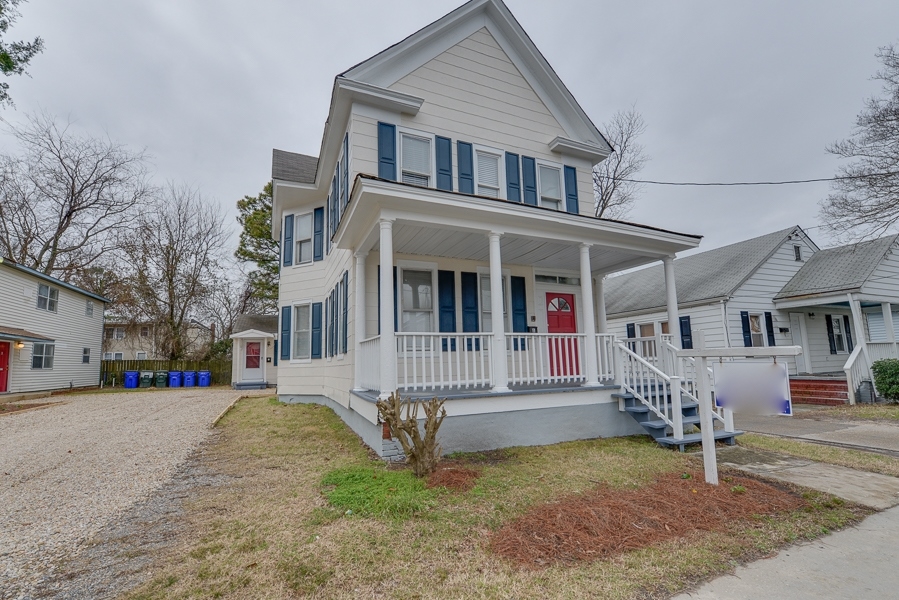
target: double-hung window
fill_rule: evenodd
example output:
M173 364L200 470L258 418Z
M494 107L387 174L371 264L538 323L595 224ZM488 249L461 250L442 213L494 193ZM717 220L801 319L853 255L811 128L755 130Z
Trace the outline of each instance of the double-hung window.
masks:
M764 347L765 345L764 322L762 314L749 314L749 327L752 344L753 347Z
M294 233L296 241L296 264L309 263L313 261L313 212L295 216L295 229Z
M423 187L431 187L432 177L432 142L433 138L404 132L399 133L401 151L401 168L402 182Z
M150 333L150 330L149 326L142 326L140 329L140 337L144 338L149 337Z
M502 152L486 149L476 148L475 153L476 157L475 162L476 195L499 198L502 186L500 164Z
M433 271L426 270L403 269L401 293L402 301L402 331L409 332L429 332L434 331L433 324Z
M490 277L489 275L482 275L480 279L481 313L481 326L480 328L482 332L493 332L492 317L492 303ZM503 318L506 325L506 331L509 330L506 287L507 281L505 274L502 278L503 300Z
M90 362L90 348L83 348L82 359L82 364L89 364Z
M541 163L538 166L538 187L540 198L540 206L556 210L560 210L562 206L561 168Z
M87 317L93 317L94 308L94 304L92 300L87 300L86 302L86 306L85 313Z
M105 361L109 360L113 360L113 353L109 352L105 352L104 354L103 352L103 360Z
M119 340L121 340L125 338L125 332L124 327L115 327L114 330L114 339Z
M837 353L847 353L848 344L846 342L846 338L843 323L843 317L840 315L831 315L831 321L833 332L834 347L835 347Z
M311 305L308 304L294 306L294 330L293 359L311 359Z
M55 350L54 344L40 343L34 343L32 350L32 369L53 369Z
M46 310L50 312L56 312L58 300L58 289L44 284L39 284L37 304L37 307L42 310Z

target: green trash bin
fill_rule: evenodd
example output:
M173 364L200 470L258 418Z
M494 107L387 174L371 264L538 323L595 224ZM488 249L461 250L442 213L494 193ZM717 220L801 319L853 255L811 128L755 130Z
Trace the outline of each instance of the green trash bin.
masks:
M155 386L158 388L163 388L167 387L168 375L168 371L155 371Z
M153 382L154 372L150 371L141 371L140 374L139 387L144 388L150 388Z

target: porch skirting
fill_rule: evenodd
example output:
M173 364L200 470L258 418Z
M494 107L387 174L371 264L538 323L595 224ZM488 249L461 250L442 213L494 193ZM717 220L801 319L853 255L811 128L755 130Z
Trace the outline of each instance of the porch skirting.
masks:
M513 400L526 406L543 405L539 408L511 409L509 402L502 402L496 393L485 397L456 397L447 399L445 406L448 414L439 431L438 439L444 453L482 451L508 447L542 445L585 439L645 434L644 430L625 412L620 412L618 402L610 396L618 386L605 386L600 389L569 389L561 391L530 392L526 394L504 393L502 400ZM325 396L317 395L295 395L281 394L279 400L285 403L314 403L329 407L380 456L390 459L396 457L397 445L395 441L382 439L382 426L373 422L355 410L347 408ZM480 403L493 403L497 410L484 413ZM351 404L373 401L354 394Z

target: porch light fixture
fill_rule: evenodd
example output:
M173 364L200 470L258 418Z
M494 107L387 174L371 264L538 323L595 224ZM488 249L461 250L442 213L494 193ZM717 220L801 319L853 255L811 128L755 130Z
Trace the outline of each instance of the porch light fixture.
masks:
M808 313L808 315L810 318L815 318L815 313L812 312Z
M20 349L24 348L24 342L20 341L16 341L15 343L15 347L16 349Z

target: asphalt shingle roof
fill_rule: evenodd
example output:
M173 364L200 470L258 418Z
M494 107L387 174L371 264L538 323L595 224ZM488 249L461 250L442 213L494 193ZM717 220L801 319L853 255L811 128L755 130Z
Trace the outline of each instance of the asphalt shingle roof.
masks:
M893 235L870 241L822 250L812 255L806 263L775 297L775 300L861 288L896 242L899 236Z
M233 329L234 333L250 330L255 330L267 333L277 334L278 330L278 315L273 315L242 314L236 318Z
M285 181L290 181L300 183L314 184L318 162L318 158L302 154L273 149L272 164L272 178Z
M674 266L678 303L683 304L727 296L733 293L798 227L795 226L762 236L675 260ZM618 314L662 308L666 307L666 293L663 264L607 279L604 285L604 291L607 314L611 316Z

